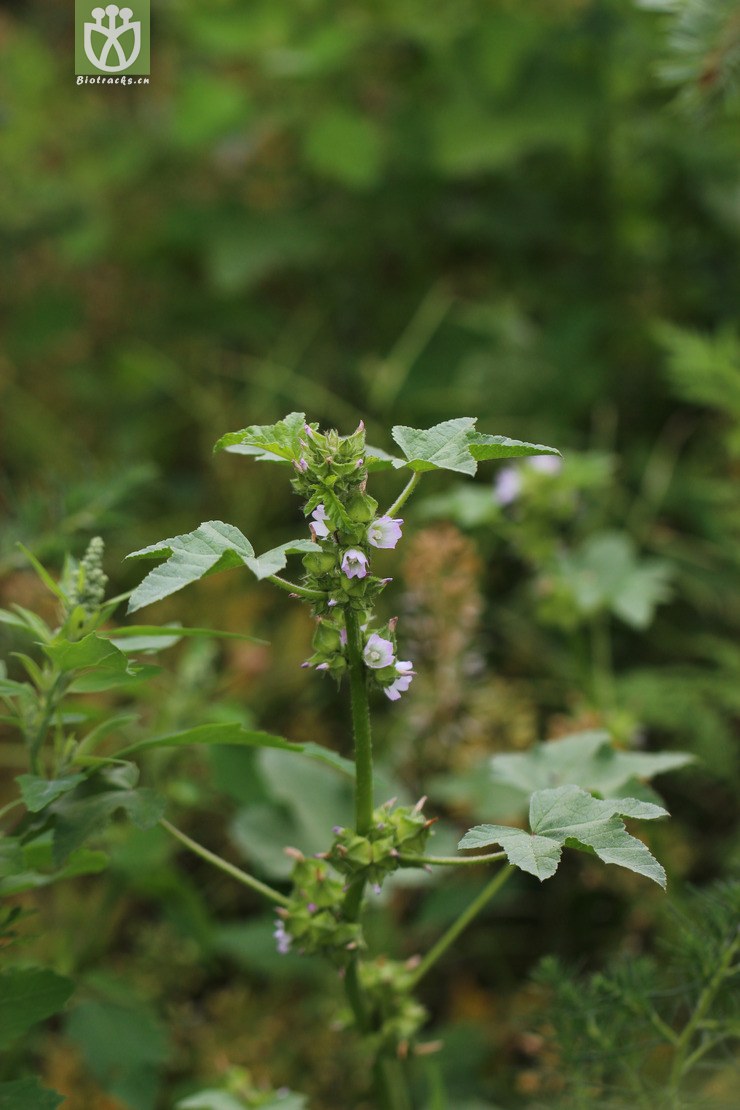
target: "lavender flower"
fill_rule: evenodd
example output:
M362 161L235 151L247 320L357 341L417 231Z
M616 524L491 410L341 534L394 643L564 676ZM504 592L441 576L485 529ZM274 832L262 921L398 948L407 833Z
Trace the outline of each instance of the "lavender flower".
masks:
M281 920L277 920L273 934L275 940L278 953L282 955L286 954L290 951L292 944L292 938L285 928L285 923Z
M301 457L295 464L296 469L302 473L305 473L308 469L308 463L305 458Z
M391 549L395 548L402 535L401 526L403 522L402 518L395 519L385 515L371 522L367 530L367 540L373 546L380 549Z
M384 687L384 694L392 701L399 700L401 694L407 691L414 675L413 664L411 661L397 661L395 668L398 676L391 685Z
M559 473L562 466L562 458L554 455L543 455L541 456L535 456L528 459L528 465L533 469L539 472L553 475Z
M516 500L520 493L522 481L519 469L514 466L507 466L500 469L496 477L494 485L494 498L500 505L505 506Z
M341 564L341 569L348 578L356 577L361 578L365 577L367 573L368 561L367 556L362 552L356 549L349 549L345 551Z
M393 644L376 633L372 633L369 637L366 643L363 653L363 658L367 666L372 669L381 669L390 666L394 660L394 653Z
M327 523L327 516L325 508L323 504L319 504L312 512L312 517L311 526L316 537L325 538L329 535L329 527Z

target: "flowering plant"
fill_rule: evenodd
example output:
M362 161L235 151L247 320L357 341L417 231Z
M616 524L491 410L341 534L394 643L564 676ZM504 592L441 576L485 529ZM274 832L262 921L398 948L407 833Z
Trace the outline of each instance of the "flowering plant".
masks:
M425 798L412 805L376 802L370 707L375 692L396 703L412 687L414 664L399 654L397 618L380 620L375 607L392 580L374 573L374 552L396 548L407 526L399 514L425 473L442 470L473 476L481 460L560 457L555 449L477 432L473 418L451 419L428 429L392 428L400 456L368 446L363 423L349 436L321 430L298 412L273 425L250 427L224 436L215 447L286 467L309 532L257 556L250 541L234 526L216 520L134 552L131 557L163 559L130 594L129 611L136 611L222 569L242 566L308 605L314 625L312 653L303 666L349 684L354 743L352 760L314 744L299 744L234 723L203 724L171 735L149 737L101 760L91 753L107 732L98 728L80 739L66 734L62 704L67 690L91 691L146 679L148 671L125 654L126 638L151 645L151 637L203 634L203 630L136 626L105 632L102 628L120 599L105 603L101 545L97 540L59 586L34 559L35 567L63 604L64 623L55 631L31 621L47 659L43 672L29 659L30 686L3 678L0 695L18 707L18 721L29 746L31 775L19 776L20 800L29 812L18 839L49 836L56 865L75 858L77 866L95 870L100 860L79 854L83 842L121 808L143 828L158 823L187 848L270 901L276 907L275 940L279 952L323 956L341 974L354 1026L371 1048L376 1105L391 1110L409 1110L408 1061L431 1050L419 1039L427 1014L413 994L419 983L517 868L544 881L557 871L564 847L585 851L665 885L665 873L644 843L627 832L621 817L653 819L667 815L662 806L615 792L583 776L558 775L559 745L549 745L554 771L543 778L539 759L521 766L520 779L528 780L529 829L496 824L480 824L463 835L457 857L427 853L435 819L424 815ZM304 753L352 776L355 815L351 827L336 826L325 850L310 858L288 847L294 862L289 890L279 890L224 860L171 824L164 816L164 802L153 790L137 787L138 770L129 758L142 750L189 743L263 746ZM376 891L398 869L500 865L485 886L426 954L401 963L372 953L362 927L367 888ZM410 472L406 484L384 512L367 488L372 475L382 470ZM301 556L303 572L300 582L281 577L290 556ZM583 751L581 771L587 769L592 733L570 742ZM639 766L640 755L632 761L645 778L666 765ZM562 746L563 766L573 769L580 762ZM4 618L21 625L31 618L21 610ZM53 731L53 747L44 753Z

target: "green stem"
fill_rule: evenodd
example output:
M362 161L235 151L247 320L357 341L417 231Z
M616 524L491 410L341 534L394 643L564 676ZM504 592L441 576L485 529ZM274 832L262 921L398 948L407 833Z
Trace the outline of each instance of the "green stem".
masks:
M288 592L309 600L322 600L327 596L322 592L297 585L277 575L269 575L268 580L282 589Z
M355 826L359 835L366 835L371 828L373 811L373 777L372 746L368 695L358 616L350 609L346 609L345 615L350 682L356 775L355 780ZM360 1032L370 1032L369 1017L365 998L359 978L359 961L355 959L346 967L345 990ZM354 922L359 919L365 887L365 879L356 876L350 884L343 910L345 918Z
M381 1053L376 1059L374 1067L374 1078L376 1090L378 1094L380 1107L384 1110L413 1110L412 1104L406 1081L405 1070L403 1061L394 1056Z
M399 855L398 859L403 864L412 864L447 866L466 866L494 862L506 858L506 852L477 855L465 857L410 855Z
M354 611L347 607L345 615L351 695L356 777L355 782L355 827L358 835L366 836L372 827L373 811L373 757L368 695L365 666L362 656L362 640L358 617Z
M413 492L421 478L421 471L414 471L411 478L397 499L388 509L384 515L393 517L400 509Z
M372 742L366 670L362 655L362 636L357 613L347 607L345 614L354 742L355 770L355 830L361 836L369 834L373 823L373 765ZM381 1054L376 1059L373 1072L375 1089L381 1110L411 1110L411 1103L400 1062ZM355 957L347 967L345 977L345 991L359 1031L366 1035L373 1032L373 1016L370 1012L360 978L360 961ZM348 921L357 921L360 915L365 886L364 878L356 877L352 881L344 903L344 915Z
M39 755L44 743L51 721L66 688L67 680L63 674L57 674L49 689L41 696L40 709L43 705L43 715L29 746L30 767L33 774L38 775L40 770Z
M468 907L429 951L415 970L409 981L409 990L413 990L421 980L489 901L502 887L514 870L513 865L507 865L496 874Z
M286 907L290 904L287 898L269 886L235 866L209 850L188 836L165 819L161 817L159 824L189 850L239 882L279 905Z

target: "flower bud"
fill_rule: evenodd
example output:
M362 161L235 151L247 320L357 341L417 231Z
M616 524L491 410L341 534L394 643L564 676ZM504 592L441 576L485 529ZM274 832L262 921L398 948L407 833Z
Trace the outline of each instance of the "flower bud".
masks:
M351 498L346 507L347 513L352 521L358 523L367 523L373 520L378 507L378 502L372 497L366 494L358 493Z
M336 556L332 553L325 550L320 553L310 553L304 556L302 562L304 567L308 573L318 576L325 574L335 568L337 563Z
M330 654L341 650L341 631L326 621L320 620L315 631L312 642L314 650L326 654Z

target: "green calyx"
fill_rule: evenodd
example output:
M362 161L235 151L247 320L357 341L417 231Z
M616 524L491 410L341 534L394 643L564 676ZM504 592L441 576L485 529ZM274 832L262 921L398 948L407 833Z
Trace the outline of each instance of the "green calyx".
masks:
M362 984L374 1018L376 1048L405 1055L428 1017L428 1011L412 997L414 962L406 963L381 958L362 963L360 973Z
M347 513L353 522L365 524L369 524L375 517L378 507L378 503L376 499L364 493L358 493L351 497L346 507Z
M277 911L283 922L284 929L299 954L319 954L328 958L337 966L343 967L364 944L360 924L343 920L342 911L345 899L345 885L342 880L332 876L325 861L299 857L293 871L293 893L288 907Z
M338 832L327 856L328 861L340 872L353 876L359 875L371 884L378 885L390 874L402 866L412 866L407 857L423 854L433 822L425 818L421 812L421 805L412 808L401 806L393 808L393 803L387 803L374 812L372 827L367 836L361 836L349 829L343 829Z

